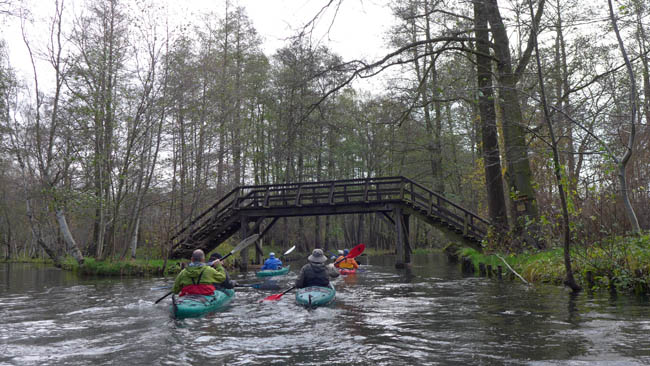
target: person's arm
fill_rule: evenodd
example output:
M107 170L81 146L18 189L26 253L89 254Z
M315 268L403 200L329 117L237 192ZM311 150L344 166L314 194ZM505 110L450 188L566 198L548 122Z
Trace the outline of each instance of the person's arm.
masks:
M342 261L346 258L343 256L339 256L336 260L334 265L337 269L338 268L340 267L340 263L342 263Z
M211 284L214 283L221 283L225 281L226 279L226 274L225 270L220 262L216 262L212 268L213 270L214 271L210 271L210 275L206 277L206 282Z
M302 288L304 285L304 268L305 267L301 268L300 272L296 280L295 285L296 288Z
M265 270L270 269L268 265L269 264L269 260L267 258L263 264L263 266L259 269L261 270Z
M331 264L326 265L327 272L329 277L334 278L338 277L341 274L336 269L333 264L329 263Z
M174 284L172 290L173 293L178 294L181 290L182 289L181 282L181 278L184 274L184 270L182 270L176 278L174 282Z
M351 258L350 261L352 265L356 270L357 268L358 270L359 266L355 259Z

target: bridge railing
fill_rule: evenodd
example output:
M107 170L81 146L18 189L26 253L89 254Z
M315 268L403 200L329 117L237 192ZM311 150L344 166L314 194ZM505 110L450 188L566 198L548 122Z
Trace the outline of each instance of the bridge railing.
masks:
M490 223L476 214L449 200L443 196L407 178L403 178L406 186L404 199L417 207L425 208L428 215L434 215L443 218L455 226L463 228L463 234L467 235L473 233L481 237L486 235Z
M402 181L400 177L388 177L384 178L355 179L334 181L312 182L251 186L241 186L242 195L237 198L236 207L241 208L255 207L260 208L314 205L321 205L356 204L364 202L372 202L399 199L400 185Z
M186 235L192 233L194 229L207 226L211 223L217 222L224 216L229 214L228 208L232 208L233 201L238 194L239 188L235 188L219 200L196 217L191 220L187 225L175 233L171 238L172 241L177 240Z
M249 185L236 188L198 216L172 238L178 240L183 234L188 235L198 228L209 228L232 216L235 211L250 208L280 208L325 205L357 205L367 203L405 203L424 211L428 215L438 217L456 228L462 228L463 234L481 237L487 233L489 222L420 184L404 177L389 177L367 178L314 182L307 182L265 185Z

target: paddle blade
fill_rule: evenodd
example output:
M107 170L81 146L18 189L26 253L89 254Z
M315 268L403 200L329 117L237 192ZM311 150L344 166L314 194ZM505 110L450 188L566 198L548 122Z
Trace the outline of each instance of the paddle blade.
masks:
M287 255L293 251L296 247L295 245L293 246L284 253L283 255Z
M346 258L354 258L360 255L365 249L365 244L361 243L350 250Z
M262 301L275 301L280 300L281 297L285 294L296 288L296 286L292 286L292 287L279 294L277 294L271 295L263 299Z
M268 296L267 297L262 300L264 301L276 301L280 300L284 293L279 293L281 294L275 294Z
M259 238L259 234L254 234L250 236L241 241L233 250L231 250L230 254L234 254L240 251L246 247L253 243Z

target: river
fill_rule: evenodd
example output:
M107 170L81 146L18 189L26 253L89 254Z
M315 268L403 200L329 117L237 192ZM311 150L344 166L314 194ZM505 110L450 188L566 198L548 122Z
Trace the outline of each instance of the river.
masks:
M52 267L29 264L0 264L0 365L408 365L650 365L650 304L648 300L630 296L591 295L585 292L575 296L558 286L537 286L529 288L521 283L461 275L457 265L449 264L441 254L414 255L412 269L395 270L391 256L363 257L362 273L335 280L337 299L333 306L309 311L294 305L292 292L276 302L259 302L261 298L280 291L262 291L249 288L238 289L236 298L227 310L198 319L174 320L169 315L169 298L156 305L154 301L167 291L153 288L170 284L172 278L95 278L81 277ZM295 277L300 264L293 263L291 273L278 280L284 289ZM232 276L241 283L260 282L250 273Z

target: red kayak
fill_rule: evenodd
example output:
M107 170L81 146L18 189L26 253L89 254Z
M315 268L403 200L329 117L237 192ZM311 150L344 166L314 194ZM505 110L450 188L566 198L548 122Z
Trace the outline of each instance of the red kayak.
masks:
M354 274L356 273L356 269L347 269L339 268L339 273L342 275L349 275Z

